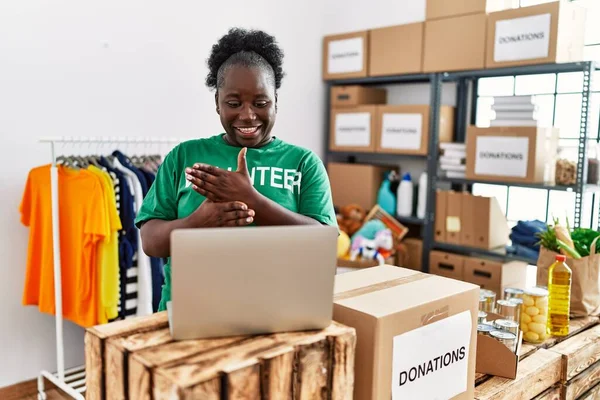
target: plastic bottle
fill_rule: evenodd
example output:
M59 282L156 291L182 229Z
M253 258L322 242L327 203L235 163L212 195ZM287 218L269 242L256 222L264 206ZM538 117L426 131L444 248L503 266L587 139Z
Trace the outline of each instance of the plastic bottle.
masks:
M569 324L570 302L572 272L565 262L567 257L564 255L557 255L556 260L549 269L548 274L548 290L549 294L548 307L547 333L553 336L567 336L569 333Z
M396 197L390 188L391 184L391 173L387 173L383 180L379 189L378 196L378 204L383 210L392 215L393 215L396 209Z
M406 173L403 177L398 188L397 197L397 216L403 216L408 217L412 215L413 195L413 185L410 174Z
M423 172L420 177L419 182L418 194L417 217L421 219L425 218L426 209L427 195L427 183L428 177L426 172Z

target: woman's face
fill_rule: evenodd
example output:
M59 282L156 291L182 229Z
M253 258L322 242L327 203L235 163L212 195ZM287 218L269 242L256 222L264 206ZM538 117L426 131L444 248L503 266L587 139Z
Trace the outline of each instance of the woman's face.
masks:
M270 141L271 137L270 133L276 118L276 97L274 85L267 72L257 67L247 67L234 65L226 70L223 81L223 85L218 89L216 97L217 109L222 125L226 132L228 141L232 144L244 147L260 147Z

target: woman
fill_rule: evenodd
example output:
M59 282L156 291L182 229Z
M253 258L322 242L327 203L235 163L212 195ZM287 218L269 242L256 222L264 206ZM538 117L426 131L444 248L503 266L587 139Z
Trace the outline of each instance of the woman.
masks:
M322 162L312 151L286 143L271 134L277 111L277 91L280 87L283 75L282 66L283 53L273 37L263 32L232 29L213 46L208 62L209 72L206 81L208 87L216 90L215 95L216 110L225 132L208 138L188 141L178 145L165 158L136 218L136 225L140 227L143 251L151 257L170 257L170 231L180 228L199 228L262 225L283 225L336 224L328 177ZM159 310L166 310L166 304L171 298L171 269L169 260L165 267L165 277Z

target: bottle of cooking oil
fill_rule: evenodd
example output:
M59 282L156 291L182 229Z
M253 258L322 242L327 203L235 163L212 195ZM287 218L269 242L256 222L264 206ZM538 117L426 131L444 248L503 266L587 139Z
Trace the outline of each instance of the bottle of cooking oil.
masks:
M548 290L549 294L548 307L547 333L553 336L567 336L569 333L569 320L570 306L571 284L572 271L565 262L566 260L566 255L557 255L555 261L549 269L548 278Z

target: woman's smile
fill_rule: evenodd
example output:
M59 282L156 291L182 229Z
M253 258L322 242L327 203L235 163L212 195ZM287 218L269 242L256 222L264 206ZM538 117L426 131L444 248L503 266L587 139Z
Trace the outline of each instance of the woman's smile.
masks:
M260 135L262 125L259 125L255 126L244 126L246 127L238 126L234 126L234 128L239 135L246 139L253 138L254 138Z

